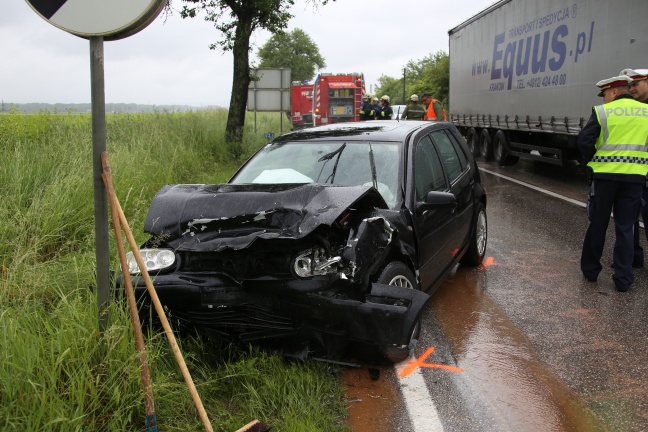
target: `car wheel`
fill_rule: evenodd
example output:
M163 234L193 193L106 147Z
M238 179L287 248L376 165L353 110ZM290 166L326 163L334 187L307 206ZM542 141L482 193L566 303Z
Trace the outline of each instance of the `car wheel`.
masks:
M477 157L480 155L479 146L479 138L475 128L469 128L466 135L466 140L470 150L473 156Z
M376 282L390 285L413 289L418 289L418 285L414 276L408 267L401 262L395 261L388 264L381 272ZM408 358L410 354L410 350L414 348L420 333L420 319L413 328L408 345L397 345L383 346L379 347L381 355L387 360L392 363L397 363Z
M461 260L462 265L475 266L480 265L483 261L486 253L487 237L487 219L485 207L481 201L477 206L477 208L474 225L471 231L471 236L468 250Z
M489 135L488 129L482 129L480 136L479 144L480 150L480 154L484 160L484 161L488 161L492 160L493 156L493 152L490 134Z
M510 154L510 147L507 136L502 130L498 130L494 136L493 145L493 151L495 160L500 166L511 165L515 164L519 159L519 157Z

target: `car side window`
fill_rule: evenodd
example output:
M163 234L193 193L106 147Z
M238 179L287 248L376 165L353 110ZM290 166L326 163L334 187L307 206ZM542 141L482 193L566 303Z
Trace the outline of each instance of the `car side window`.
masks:
M445 132L453 145L459 157L462 168L462 172L469 168L468 158L466 152L457 139L450 131L446 129Z
M426 136L418 142L415 153L415 169L414 173L415 187L415 194L417 201L424 201L428 192L433 191L446 191L446 182L439 156L430 137Z
M447 171L448 177L451 183L458 178L467 167L466 157L458 146L458 143L452 142L445 130L439 130L431 133L432 138L438 149Z

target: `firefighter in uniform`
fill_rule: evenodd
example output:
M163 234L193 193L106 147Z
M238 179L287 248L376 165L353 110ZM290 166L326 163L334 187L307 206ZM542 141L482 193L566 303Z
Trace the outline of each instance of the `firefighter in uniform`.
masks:
M359 112L361 121L372 120L371 112L373 108L370 102L370 97L367 93L363 97L363 101Z
M632 265L633 257L633 226L638 217L641 203L641 195L648 171L648 113L643 104L634 100L630 94L628 85L632 80L628 77L622 75L597 82L604 104L593 107L591 117L578 135L578 146L591 174L591 181L588 202L588 215L590 222L583 243L581 258L581 270L588 281L595 282L602 269L600 262L611 212L613 211L616 237L613 258L614 273L612 277L617 291L627 291L634 281Z
M379 119L380 115L381 108L379 100L376 96L372 98L372 103L373 109L370 113L371 117L374 119Z
M629 77L633 80L630 84L630 93L635 100L648 104L648 69L625 69L620 72L620 75L625 75ZM644 252L640 241L641 231L638 218L634 226L634 250L633 267L643 267L644 263ZM648 241L648 228L646 225L648 222L648 188L644 187L642 194L642 200L641 215L644 222L644 229Z
M413 94L410 98L410 103L406 105L406 106L402 114L401 118L405 120L423 120L426 112L425 106L418 102L419 98L417 94Z
M383 95L380 99L381 106L380 115L378 118L382 120L391 120L393 115L393 111L390 105L390 97L387 95Z

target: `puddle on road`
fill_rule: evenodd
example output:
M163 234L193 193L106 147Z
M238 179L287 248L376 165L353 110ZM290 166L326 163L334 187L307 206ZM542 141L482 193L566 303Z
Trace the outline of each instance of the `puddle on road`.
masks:
M394 423L396 419L396 408L400 397L398 389L389 379L394 370L390 367L382 366L371 366L372 372L369 367L363 366L359 368L346 368L343 374L343 380L346 390L349 409L347 424L355 432L389 432L395 430ZM378 372L377 379L371 379L372 374L375 377Z
M602 431L606 429L575 393L538 358L529 339L506 315L488 295L481 290L475 279L475 273L467 269L461 269L442 285L432 298L431 307L451 346L459 366L480 389L493 406L503 421L514 431L540 432Z

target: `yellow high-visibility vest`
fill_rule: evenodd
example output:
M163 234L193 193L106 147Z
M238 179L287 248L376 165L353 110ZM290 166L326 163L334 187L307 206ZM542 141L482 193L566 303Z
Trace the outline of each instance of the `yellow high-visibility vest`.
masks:
M648 105L642 103L629 98L623 98L601 105L595 106L595 112L601 128L601 133L596 143L596 153L588 164L595 173L631 174L646 176L648 172Z

